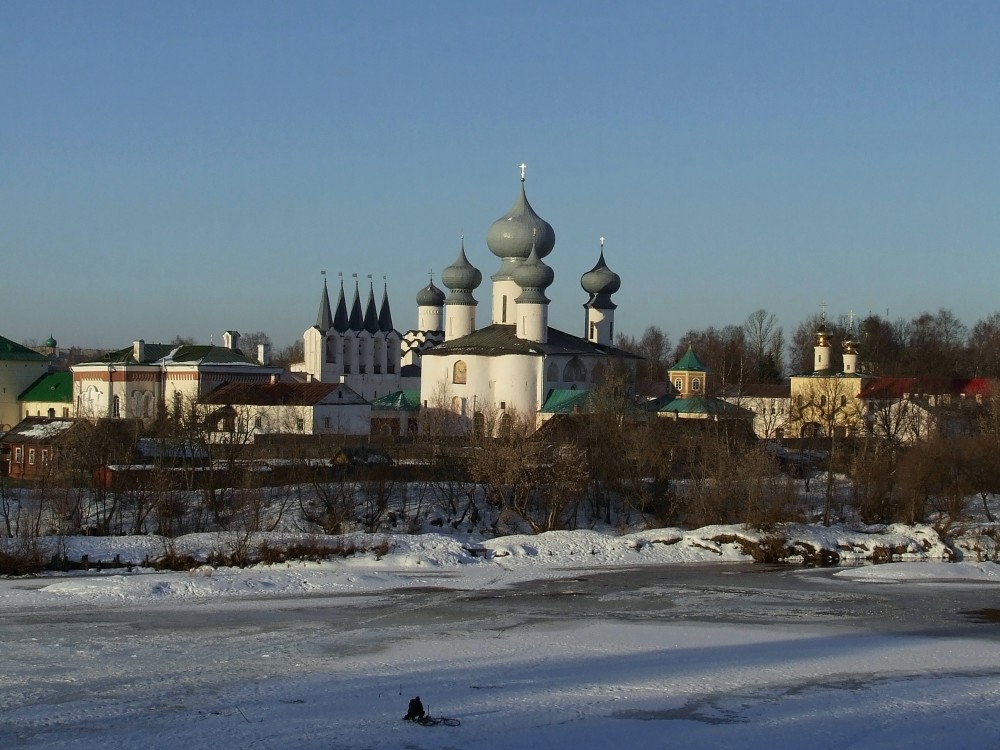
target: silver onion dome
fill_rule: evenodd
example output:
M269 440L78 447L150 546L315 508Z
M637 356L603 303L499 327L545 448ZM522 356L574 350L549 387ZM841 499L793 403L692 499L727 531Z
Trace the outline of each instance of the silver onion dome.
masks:
M555 234L551 225L536 214L528 202L522 181L520 194L508 212L491 225L487 233L487 244L491 252L498 257L526 259L534 246L539 258L545 258L552 250L555 243Z
M453 291L460 290L472 290L478 288L482 280L482 273L471 264L466 257L463 240L462 246L458 257L454 263L443 270L442 275L442 281L446 287Z
M527 259L517 265L512 274L514 281L523 289L545 289L553 283L554 277L554 271L540 259L535 248L532 248Z
M443 305L445 300L445 293L437 287L431 282L416 294L416 302L418 306L438 307Z
M598 262L591 270L583 274L581 278L581 287L588 293L592 295L612 295L620 289L621 281L620 276L612 271L607 265L604 258L602 249Z

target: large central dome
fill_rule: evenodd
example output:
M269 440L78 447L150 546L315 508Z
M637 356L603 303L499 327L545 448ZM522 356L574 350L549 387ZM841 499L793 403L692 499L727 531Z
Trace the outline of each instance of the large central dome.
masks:
M531 252L533 244L539 259L547 256L553 249L555 242L555 234L550 224L536 214L528 202L522 181L520 195L506 215L494 222L489 229L487 235L487 245L492 253L501 258L513 258L526 259Z

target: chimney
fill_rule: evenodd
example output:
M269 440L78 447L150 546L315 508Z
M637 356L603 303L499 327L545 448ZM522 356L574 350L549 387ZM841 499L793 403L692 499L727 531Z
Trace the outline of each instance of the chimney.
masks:
M274 373L273 372L270 376L270 384L274 385L278 383L278 374Z
M223 341L224 339L224 346L229 349L234 350L239 348L240 336L239 332L234 330L229 330L224 332Z
M257 349L257 360L262 365L270 365L270 347L266 344L258 344Z
M133 342L133 356L138 363L142 363L144 356L144 340L140 339Z

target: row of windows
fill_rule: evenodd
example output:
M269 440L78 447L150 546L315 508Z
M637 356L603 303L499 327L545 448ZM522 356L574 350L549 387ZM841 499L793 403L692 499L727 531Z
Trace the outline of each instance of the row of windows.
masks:
M826 407L830 401L826 395L821 395L819 401L819 407ZM848 397L842 394L839 398L839 407L846 407L848 403ZM804 406L804 397L800 394L795 397L796 406Z
M701 378L693 378L691 381L691 392L701 392ZM681 378L676 378L674 381L674 387L677 392L683 391L683 382Z
M356 355L361 361L358 365L360 373L365 374L367 367L365 362L370 357L375 360L372 364L374 374L380 374L382 367L381 363L385 356L386 350L399 352L399 342L393 337L387 341L390 345L387 350L386 342L379 339L375 339L371 348L363 341L361 349ZM333 337L326 339L325 352L325 359L327 363L334 364L339 361L343 362L345 373L349 373L355 357L355 349L347 347L347 340L339 341ZM396 365L393 357L389 357L385 365L387 373L394 374Z
M62 411L62 418L70 418L70 411L69 407L63 407L61 411ZM48 408L46 416L49 418L56 418L56 410L53 408ZM42 416L40 410L36 410L36 416Z
M563 367L561 372L556 362L551 362L546 371L546 378L549 383L561 382L572 383L588 381L588 374L586 366L578 357L573 357ZM452 370L452 384L467 384L468 374L468 364L464 361L460 360L454 363ZM604 369L602 363L597 363L590 374L589 380L594 383L602 383L604 376Z
M24 451L22 447L18 446L14 448L14 458L13 460L15 464L22 464L24 460ZM27 451L28 464L33 466L36 462L36 449L30 447ZM43 448L40 452L41 465L48 465L49 450Z

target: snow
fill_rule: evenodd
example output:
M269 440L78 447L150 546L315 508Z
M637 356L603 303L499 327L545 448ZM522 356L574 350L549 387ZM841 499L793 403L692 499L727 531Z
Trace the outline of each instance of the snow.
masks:
M145 568L0 581L0 629L7 655L0 662L0 747L39 748L455 748L602 748L624 741L642 747L766 748L805 743L812 748L994 748L1000 746L1000 654L993 625L982 636L888 632L843 624L819 613L824 601L848 584L878 593L904 587L979 587L984 608L997 601L1000 566L991 562L934 563L944 547L930 529L898 526L865 531L805 526L794 530L795 540L858 549L865 543L899 547L912 562L839 568L816 594L802 595L818 609L800 622L761 623L651 619L571 613L561 618L503 616L471 626L449 602L462 591L506 597L531 581L550 581L572 599L574 581L595 572L712 562L743 563L749 559L739 544L718 538L766 536L737 527L654 530L618 535L586 530L488 539L447 535L354 535L338 540L369 551L321 562L293 562L242 569L199 566L188 572L159 572ZM139 560L163 555L168 547L199 559L227 544L226 535L212 533L165 540L158 537L60 537L56 545L71 558ZM399 721L410 697L419 693L432 715L457 717L461 727L422 727ZM602 598L604 608L662 593L645 590ZM298 615L273 625L269 618L291 607ZM294 541L285 534L261 537L272 543ZM384 543L390 548L385 556L370 551ZM690 594L711 596L711 587Z
M30 440L47 440L71 428L75 422L67 420L43 423L36 423L26 428L18 433L19 437Z

